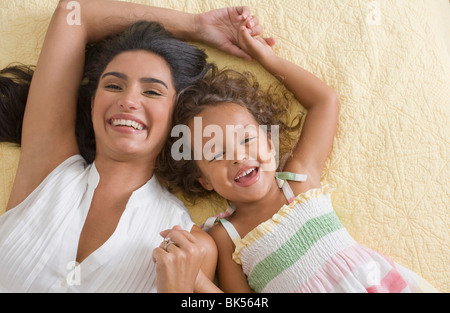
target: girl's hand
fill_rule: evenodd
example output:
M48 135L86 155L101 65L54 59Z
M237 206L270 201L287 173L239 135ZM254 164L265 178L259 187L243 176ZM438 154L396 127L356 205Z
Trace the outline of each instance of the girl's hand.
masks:
M210 11L196 16L196 34L197 40L205 43L231 54L248 60L252 59L249 55L238 46L238 38L241 26L246 28L250 36L257 36L261 34L263 29L257 18L250 15L250 8L245 6L242 7L236 7L226 8Z
M253 58L257 60L258 62L263 63L264 60L270 57L275 55L271 47L275 44L275 39L271 38L263 38L260 36L252 36L246 25L250 21L246 20L242 24L239 29L238 38L238 44L240 48Z
M173 228L160 233L165 239L160 246L153 251L153 260L156 265L156 283L158 292L184 292L194 293L196 282L205 253L203 246L199 244L199 241L190 233L181 229L178 225Z

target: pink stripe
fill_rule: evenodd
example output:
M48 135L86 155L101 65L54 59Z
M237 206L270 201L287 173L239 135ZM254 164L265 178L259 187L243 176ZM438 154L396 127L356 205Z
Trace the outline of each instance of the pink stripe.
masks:
M408 286L406 282L397 270L394 262L387 257L383 256L384 259L392 266L392 270L380 281L380 285L370 287L366 289L368 293L398 293L402 291L402 290Z
M347 276L350 276L356 268L360 267L372 260L371 256L366 253L372 250L364 249L365 254L361 254L358 250L363 246L355 245L346 249L335 255L329 260L311 277L294 292L300 293L315 292L321 292L328 293L334 291L336 286Z
M397 270L393 261L378 253L372 250L359 245L355 245L346 249L335 255L329 260L311 277L300 286L295 292L327 292L339 291L341 289L356 292L401 292L407 285L405 281ZM371 262L378 262L384 259L387 263L379 265L387 268L388 273L380 280L380 285L370 286L367 283L367 274L363 272L358 277L354 276L358 270L367 271L373 269L373 266L366 266Z

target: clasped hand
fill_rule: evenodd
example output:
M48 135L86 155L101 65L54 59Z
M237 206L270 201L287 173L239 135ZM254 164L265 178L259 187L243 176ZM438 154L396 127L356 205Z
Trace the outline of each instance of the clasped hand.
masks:
M205 255L204 247L199 242L196 237L187 231L182 230L180 226L175 226L171 229L161 232L161 235L164 239L160 246L153 251L153 258L156 268L156 283L158 292L177 292L182 293L195 291L195 285L198 280L204 279L200 269Z
M246 27L249 34L254 37L261 35L263 31L263 27L259 23L258 18L250 14L250 8L245 6L240 7L235 7L219 9L200 14L196 16L196 31L197 40L208 44L232 55L251 61L253 58L239 46L239 33L242 26ZM269 40L270 41L273 46L273 41Z

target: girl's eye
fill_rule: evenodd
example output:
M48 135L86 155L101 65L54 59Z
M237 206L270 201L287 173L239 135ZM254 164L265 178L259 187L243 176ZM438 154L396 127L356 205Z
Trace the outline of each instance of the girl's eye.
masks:
M219 153L213 156L211 160L209 161L211 162L215 160L218 160L223 158L224 153L222 152L220 153Z
M246 144L250 142L251 141L257 137L247 137L249 138L245 138L243 142L240 144Z

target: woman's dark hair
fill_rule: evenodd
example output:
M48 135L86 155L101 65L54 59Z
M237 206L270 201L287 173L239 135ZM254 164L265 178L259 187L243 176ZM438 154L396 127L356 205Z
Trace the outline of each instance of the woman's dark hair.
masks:
M176 103L173 119L172 126L181 125L188 125L190 121L207 107L220 105L226 103L233 103L244 107L251 113L258 125L265 125L270 132L270 126L279 125L280 155L287 155L298 137L298 133L301 127L301 114L290 114L291 102L287 94L277 86L272 86L264 91L254 76L247 72L241 73L228 69L220 71L213 65L209 73L195 84L188 87L179 94ZM193 150L189 160L175 160L172 155L172 145L181 138L175 137L170 137L167 142L157 160L156 174L164 181L167 188L172 192L182 192L185 199L193 203L197 199L215 194L203 188L199 182L200 172L194 160Z
M89 44L86 48L86 55L84 75L78 94L76 134L81 155L90 163L95 159L95 140L91 117L91 98L95 95L100 76L114 57L125 51L142 50L148 51L163 58L170 67L174 86L177 93L194 83L205 75L209 68L204 51L177 39L159 24L155 22L140 21L135 23L124 31L95 44ZM15 65L6 68L0 72L0 141L10 142L20 144L23 117L30 84L33 73L33 67L21 65Z

